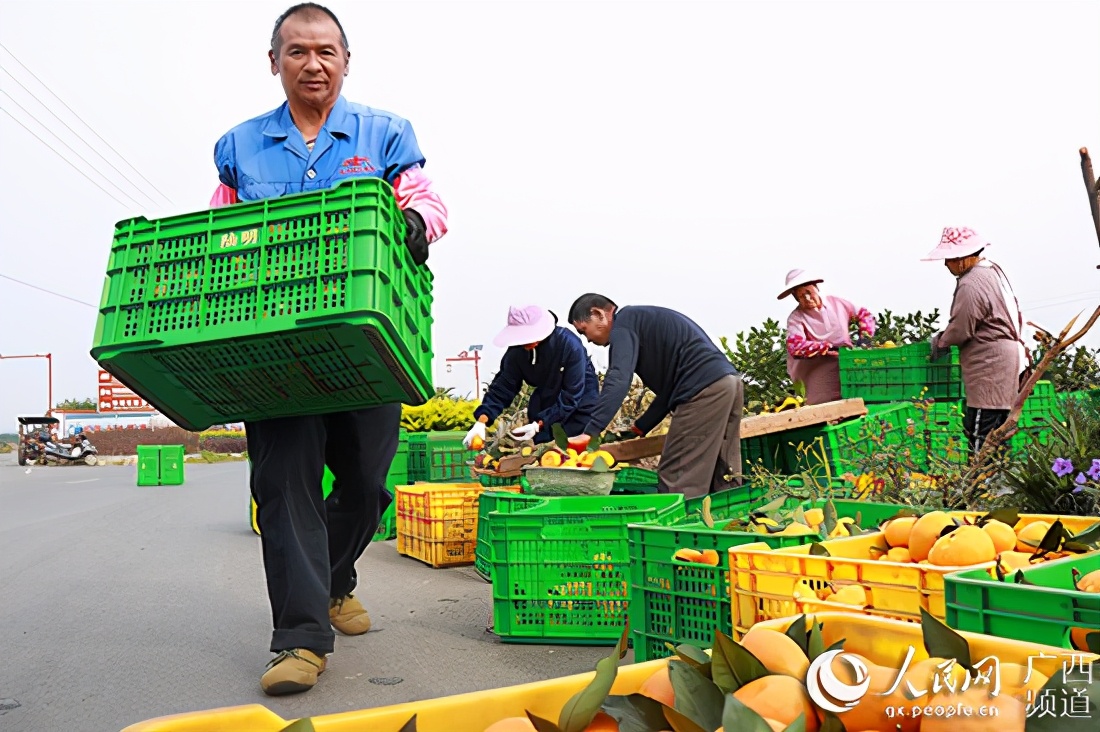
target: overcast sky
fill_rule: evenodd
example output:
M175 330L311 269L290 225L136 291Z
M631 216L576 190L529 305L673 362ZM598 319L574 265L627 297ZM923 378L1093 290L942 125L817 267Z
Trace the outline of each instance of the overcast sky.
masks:
M1079 169L1078 148L1093 147L1100 166L1100 2L607 2L339 2L330 3L348 32L353 60L343 95L411 119L437 190L450 208L450 233L433 246L435 382L473 392L472 366L459 364L448 374L443 360L474 344L486 345L484 380L502 355L490 345L511 304L541 303L564 317L575 296L594 289L624 304L660 304L697 320L716 341L772 317L783 322L794 303L775 300L789 268L817 268L825 289L876 311L948 310L954 282L942 265L920 262L947 226L971 226L995 244L987 253L1006 268L1028 318L1056 331L1075 313L1100 301L1100 254ZM0 123L6 184L0 199L0 273L98 306L115 221L205 209L216 184L213 144L229 127L278 106L285 97L265 58L274 21L290 2L45 2L0 4ZM89 356L97 310L0 278L0 355L54 353L54 399L95 396L97 366ZM15 428L14 414L41 413L47 402L44 360L0 360L0 432ZM88 145L153 197L149 200Z

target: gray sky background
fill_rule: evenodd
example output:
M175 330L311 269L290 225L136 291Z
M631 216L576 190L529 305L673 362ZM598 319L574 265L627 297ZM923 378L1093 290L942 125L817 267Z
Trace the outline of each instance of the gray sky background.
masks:
M547 305L563 318L575 296L594 289L624 304L660 304L696 319L716 341L772 317L783 322L794 303L775 299L789 268L818 268L826 290L877 311L948 310L954 282L942 265L920 262L946 226L971 226L995 244L987 253L1006 268L1028 318L1056 331L1075 313L1100 301L1100 257L1078 164L1078 148L1088 146L1100 160L1100 2L899 2L355 2L330 2L348 32L352 57L345 97L410 118L427 159L426 171L449 207L451 232L434 246L436 383L472 393L472 365L457 365L447 374L443 360L476 343L486 344L483 380L496 368L502 353L489 345L511 303ZM98 306L114 223L134 215L153 217L204 209L217 182L212 145L231 126L278 106L285 98L265 59L273 22L291 2L0 2L0 118L6 184L0 199L0 273ZM0 279L0 355L53 352L55 399L95 396L96 366L90 355L97 310ZM46 400L45 360L0 360L0 432L14 428L16 413L42 413ZM20 121L110 192L101 190L14 120ZM153 204L89 148L89 144L153 196ZM44 102L88 142L71 133L38 101Z

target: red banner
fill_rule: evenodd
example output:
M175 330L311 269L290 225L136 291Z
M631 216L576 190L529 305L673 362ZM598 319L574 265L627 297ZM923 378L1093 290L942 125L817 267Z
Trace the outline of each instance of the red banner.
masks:
M123 412L149 412L156 410L143 399L121 383L110 373L101 369L99 373L98 396L98 411L102 413Z

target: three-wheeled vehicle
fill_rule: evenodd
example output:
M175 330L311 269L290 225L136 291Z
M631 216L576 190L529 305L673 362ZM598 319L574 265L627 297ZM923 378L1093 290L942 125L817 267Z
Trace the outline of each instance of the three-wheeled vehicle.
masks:
M70 463L83 462L88 465L96 465L98 461L96 448L89 441L81 428L67 439L61 440L56 435L56 426L60 423L57 418L45 416L25 417L17 417L19 441L18 465L31 465L53 463Z

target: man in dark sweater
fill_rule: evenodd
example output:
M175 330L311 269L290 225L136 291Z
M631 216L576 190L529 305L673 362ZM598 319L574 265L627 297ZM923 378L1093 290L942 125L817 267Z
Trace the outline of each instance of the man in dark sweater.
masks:
M656 306L628 306L621 308L604 296L590 293L579 297L570 308L569 319L578 332L598 346L610 345L609 365L596 409L578 442L585 443L605 430L626 399L635 372L656 397L650 407L635 422L631 430L641 437L647 434L672 412L673 418L659 463L659 489L663 492L679 492L691 499L741 484L740 425L743 407L743 382L731 363L696 323L676 311Z

